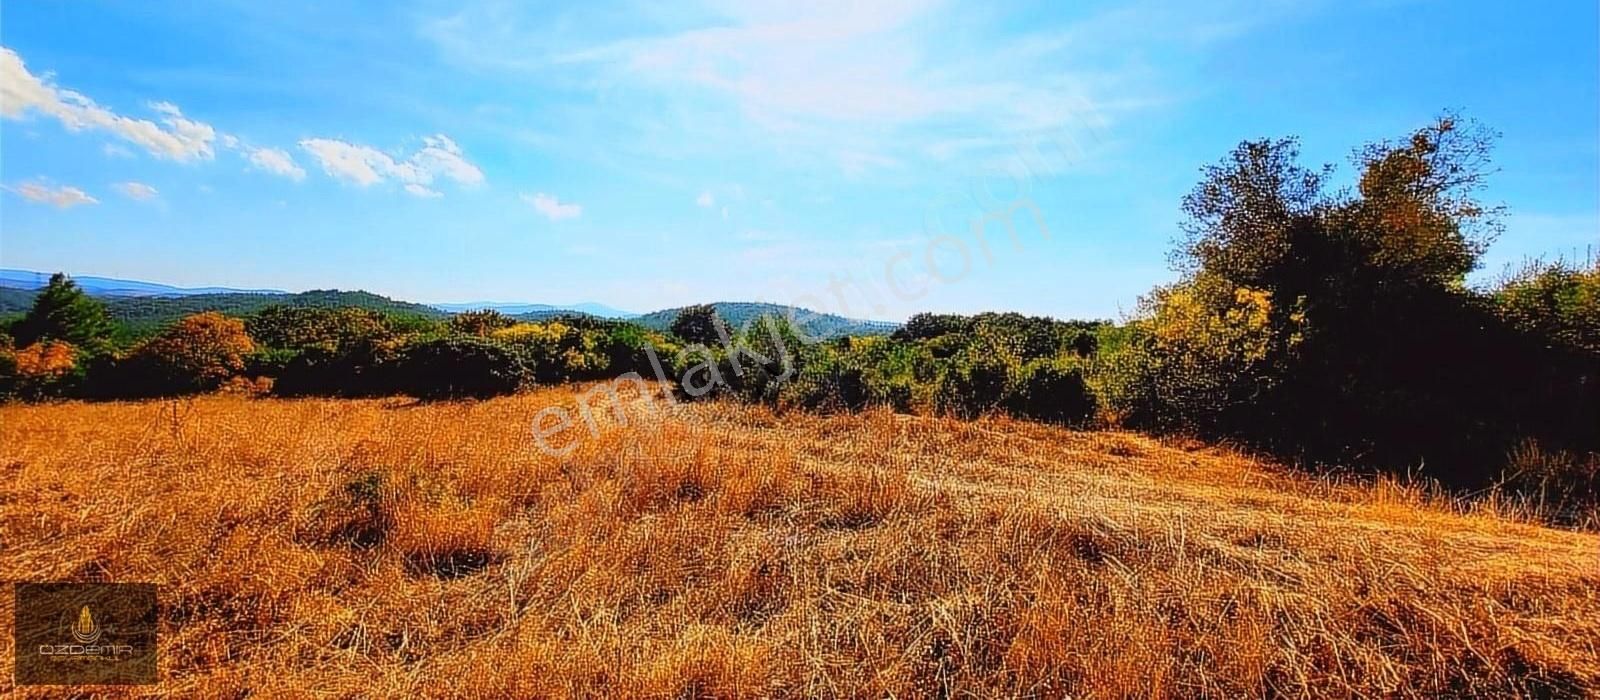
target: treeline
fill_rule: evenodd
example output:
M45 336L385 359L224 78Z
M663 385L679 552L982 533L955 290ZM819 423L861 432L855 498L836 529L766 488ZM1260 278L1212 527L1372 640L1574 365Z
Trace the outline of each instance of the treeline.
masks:
M406 394L427 398L484 397L513 392L531 385L598 378L647 367L646 345L673 354L677 346L669 336L636 325L579 316L536 323L521 322L494 311L467 312L445 319L357 307L267 306L240 318L213 310L192 314L131 342L98 302L60 273L41 291L29 312L0 333L0 395L30 400L57 397L110 399L162 397L221 390L288 396L373 396Z
M683 308L665 330L581 316L530 323L485 310L442 319L368 309L269 307L238 317L208 311L182 318L147 339L121 342L103 307L58 275L0 339L0 393L21 398L161 396L224 389L283 395L477 397L513 392L531 385L613 377L630 372L668 381L685 397L727 396L786 409L857 410L872 406L962 417L1001 413L1075 426L1114 426L1232 441L1302 464L1405 470L1465 487L1509 486L1562 502L1593 500L1600 489L1600 264L1532 263L1492 289L1471 289L1465 279L1499 229L1497 210L1474 197L1489 169L1491 133L1447 116L1399 141L1372 144L1355 152L1356 188L1336 191L1327 184L1332 169L1304 167L1292 139L1245 142L1204 173L1184 204L1188 217L1174 260L1182 279L1150 293L1124 323L1063 321L1017 314L917 315L892 335L813 341L818 334L789 319L761 315L732 328L709 306Z
M27 314L0 333L0 395L32 400L57 397L104 399L161 397L224 390L284 396L378 396L403 394L426 398L487 397L539 385L614 377L629 372L670 382L686 398L730 395L784 407L847 411L882 404L904 411L941 412L970 417L997 410L1079 426L1095 418L1096 398L1086 383L1086 367L1110 322L1066 322L1017 314L918 315L893 335L811 340L826 332L774 314L747 318L741 327L726 322L710 304L684 308L664 332L633 323L577 316L530 323L492 311L464 312L444 320L361 308L269 306L239 318L213 310L189 315L130 343L99 301L84 294L67 276L55 275Z
M1245 142L1212 167L1185 200L1185 235L1173 257L1183 279L1148 295L1126 327L1126 344L1102 364L1098 384L1110 418L1124 425L1153 431L1178 431L1251 445L1299 463L1405 470L1469 488L1512 485L1557 501L1596 500L1600 470L1600 264L1532 263L1491 290L1474 290L1465 282L1491 240L1500 233L1499 210L1475 197L1491 167L1489 152L1494 133L1448 115L1398 141L1373 143L1355 151L1356 185L1353 191L1329 187L1330 168L1304 168L1293 139Z

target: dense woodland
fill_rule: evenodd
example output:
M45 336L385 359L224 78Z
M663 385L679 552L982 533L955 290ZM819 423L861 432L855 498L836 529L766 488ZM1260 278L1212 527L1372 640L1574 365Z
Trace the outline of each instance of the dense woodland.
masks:
M220 310L193 296L191 312L143 325L127 323L59 274L0 335L0 392L15 399L154 397L223 390L280 395L486 397L543 384L611 378L628 372L667 379L686 397L729 396L786 409L842 411L882 405L901 411L972 417L996 412L1074 426L1104 425L1225 440L1304 465L1404 470L1467 488L1506 487L1564 504L1594 499L1600 472L1600 264L1535 261L1486 290L1465 283L1499 229L1498 210L1475 197L1490 167L1491 132L1449 115L1398 141L1370 144L1354 152L1355 189L1333 189L1331 168L1306 168L1292 139L1247 141L1206 169L1184 204L1188 217L1172 258L1183 278L1144 296L1136 313L1121 322L1066 321L1001 312L971 316L919 314L890 335L845 335L753 309L725 320L710 305L676 310L672 316L632 322L578 316L526 319L483 310L452 315L398 302L342 306L274 303L270 296Z

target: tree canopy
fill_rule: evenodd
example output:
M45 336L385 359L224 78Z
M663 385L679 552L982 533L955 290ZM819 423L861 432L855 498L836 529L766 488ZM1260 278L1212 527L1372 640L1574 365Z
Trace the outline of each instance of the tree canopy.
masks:
M105 348L114 328L103 304L89 296L63 273L54 273L35 299L32 308L12 326L12 332L18 346L27 346L43 340L60 340L89 351Z

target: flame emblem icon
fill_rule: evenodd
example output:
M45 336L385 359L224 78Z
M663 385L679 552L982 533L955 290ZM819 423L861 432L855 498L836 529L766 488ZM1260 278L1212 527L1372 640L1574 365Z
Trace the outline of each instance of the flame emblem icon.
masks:
M101 632L94 620L87 605L81 608L77 621L71 628L72 636L80 643L86 645L92 644L99 639Z

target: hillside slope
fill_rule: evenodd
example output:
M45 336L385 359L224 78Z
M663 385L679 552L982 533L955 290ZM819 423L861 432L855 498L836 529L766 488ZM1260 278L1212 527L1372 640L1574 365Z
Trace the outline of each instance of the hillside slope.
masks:
M1600 535L1547 529L1485 513L1457 514L1397 487L1327 485L1215 449L1163 443L1132 434L1079 432L1008 420L955 421L878 412L845 416L783 415L725 402L673 406L635 400L623 420L597 405L595 434L578 426L552 441L566 456L542 453L528 428L543 407L575 404L573 389L553 389L478 403L199 398L194 401L0 406L0 579L152 581L162 585L164 682L154 690L164 696L236 696L266 689L277 694L670 697L737 696L1323 697L1584 696L1600 690Z
M103 299L110 316L137 334L151 333L187 315L208 311L216 311L237 316L252 314L269 306L316 307L324 308L357 307L388 313L408 314L436 319L448 317L447 313L424 305L401 301L362 291L313 290L291 294L256 294L250 293L204 294L176 297L124 297Z
M476 302L442 303L429 302L429 306L451 313L481 310L494 310L510 316L531 316L545 318L566 314L577 314L612 319L627 319L639 315L594 302L584 302L567 305L558 305L518 302Z
M885 335L893 332L900 324L889 322L854 319L831 314L815 312L807 309L776 304L752 302L716 302L711 304L720 318L735 328L743 327L751 321L761 316L773 316L792 319L803 324L806 331L815 337L824 339L846 336ZM667 330L682 311L683 306L646 313L631 320L636 323L657 330Z

